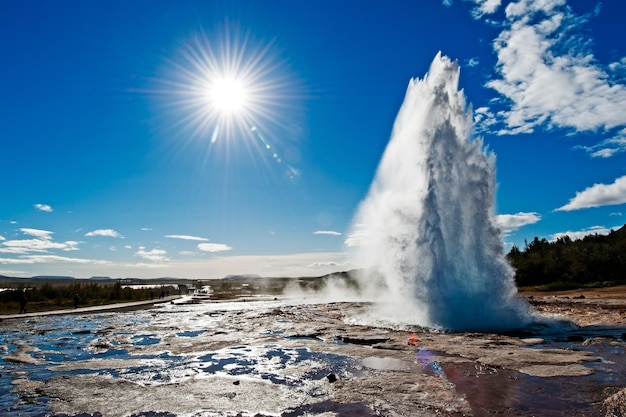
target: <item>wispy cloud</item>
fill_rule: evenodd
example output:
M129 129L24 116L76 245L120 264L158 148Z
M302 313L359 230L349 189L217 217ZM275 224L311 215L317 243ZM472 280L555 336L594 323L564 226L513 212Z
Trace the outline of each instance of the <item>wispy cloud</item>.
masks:
M493 118L483 117L490 114L500 123L499 134L531 133L539 126L551 128L569 128L578 131L609 131L614 128L624 126L626 119L626 86L619 83L619 72L624 66L622 60L603 66L597 61L590 49L590 42L581 29L591 19L592 15L579 16L574 13L564 0L547 0L541 1L519 0L508 4L505 10L505 20L502 24L503 30L494 42L494 48L498 58L496 69L498 75L486 84L501 95L500 104L505 104L505 110L483 114L482 121L494 124ZM479 17L497 11L500 1L476 0L474 15ZM601 151L596 156L610 156L610 150ZM487 125L487 131L494 127Z
M46 204L34 204L34 207L38 210L45 212L52 212L53 210L51 206Z
M49 254L44 254L42 255L30 255L17 258L0 258L0 264L35 264L58 263L92 264L97 265L105 265L109 263L108 261L79 258L67 257Z
M9 240L3 241L3 247L0 248L0 253L25 254L35 252L40 252L45 253L52 249L63 249L67 246L64 243L54 242L50 240L40 239L23 239L21 240Z
M353 229L348 235L343 244L349 247L359 247L365 244L366 241L369 237L369 233L366 226L363 224L356 224Z
M581 149L587 152L592 158L608 158L626 151L626 129L621 129L614 137L606 139L592 146L586 146L578 145L573 148L577 149Z
M480 63L479 59L477 57L473 57L466 61L466 66L471 67L475 67L479 65Z
M575 196L565 205L556 209L556 211L569 211L602 206L616 205L626 203L626 176L622 176L614 181L612 184L595 184L587 188L581 192L577 192Z
M168 258L166 257L167 251L159 249L145 250L145 248L140 248L135 254L135 255L144 259L149 260L155 262L161 262L168 261Z
M21 240L6 240L2 242L2 247L0 247L0 253L21 254L26 254L36 252L45 253L51 250L76 251L78 248L79 242L73 241L59 242L43 239L23 239Z
M526 225L537 223L541 220L541 216L535 212L519 212L515 214L502 214L495 216L496 223L503 233L508 233L518 229Z
M229 251L233 249L233 248L228 245L224 244L216 243L202 243L197 245L197 247L200 251L207 252L216 252Z
M97 230L91 231L85 234L85 236L89 237L100 236L106 237L123 238L121 234L116 231L112 229L99 229Z
M186 240L199 241L207 241L210 239L195 236L185 235L166 235L165 237L169 238Z
M38 238L47 240L51 239L53 232L45 230L29 228L20 228L19 231L25 234L37 237Z
M578 231L569 231L556 233L550 236L552 241L566 236L573 240L578 240L583 238L588 235L596 234L601 235L605 235L609 234L611 230L616 230L613 228L608 228L601 226L595 226Z
M323 230L321 230L313 232L313 234L318 235L325 235L340 236L342 235L340 232Z

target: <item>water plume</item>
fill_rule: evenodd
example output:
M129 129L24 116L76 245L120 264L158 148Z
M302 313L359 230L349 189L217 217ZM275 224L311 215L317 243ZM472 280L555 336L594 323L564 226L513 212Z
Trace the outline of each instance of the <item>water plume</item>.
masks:
M394 125L392 134L368 194L360 206L354 221L353 232L363 238L358 251L359 262L366 266L370 287L375 289L377 299L391 307L392 320L413 324L456 330L491 330L523 327L530 319L529 305L517 295L513 270L506 260L500 232L494 222L495 180L495 156L484 149L482 139L472 137L473 124L463 91L458 89L459 65L438 53L424 79L411 79Z

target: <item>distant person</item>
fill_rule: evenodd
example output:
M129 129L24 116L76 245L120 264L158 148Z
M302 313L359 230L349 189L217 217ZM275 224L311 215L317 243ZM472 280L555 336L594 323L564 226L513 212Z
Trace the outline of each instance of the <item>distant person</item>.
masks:
M77 294L75 294L73 298L74 306L74 308L78 308L80 301L80 296Z
M24 314L28 311L26 311L26 306L28 302L28 300L26 296L25 290L19 292L18 299L19 304L20 308L19 314Z

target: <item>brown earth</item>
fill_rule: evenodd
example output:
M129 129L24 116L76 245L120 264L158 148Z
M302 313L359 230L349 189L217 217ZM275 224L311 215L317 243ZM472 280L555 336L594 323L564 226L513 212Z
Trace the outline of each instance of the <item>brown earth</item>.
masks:
M626 325L626 285L598 288L588 288L554 292L524 291L520 292L523 296L528 297L535 310L541 313L548 313L565 315L580 326L608 325L615 326L621 326Z

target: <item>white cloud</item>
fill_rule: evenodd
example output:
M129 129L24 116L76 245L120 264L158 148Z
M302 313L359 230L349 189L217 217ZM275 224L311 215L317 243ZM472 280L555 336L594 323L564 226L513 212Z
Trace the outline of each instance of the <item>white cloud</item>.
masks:
M79 242L72 241L62 242L56 242L45 239L24 239L22 240L6 240L2 242L3 247L0 249L0 253L24 254L34 252L40 252L44 253L50 250L55 249L66 251L71 251L78 250L77 246Z
M164 250L158 249L154 249L147 251L144 249L139 249L135 254L135 255L148 260L155 262L159 262L168 261L166 256L167 252Z
M202 243L197 245L197 247L200 251L209 252L219 252L232 250L232 247L229 246L225 244L213 243Z
M498 116L494 113L487 107L481 107L474 109L473 116L477 131L481 132L485 132L490 130L494 126L498 124Z
M591 157L598 158L608 158L626 151L626 128L620 130L614 137L606 139L592 146L583 146L581 145L575 146L575 149L581 149L587 152Z
M67 241L63 243L67 246L66 247L62 249L65 251L74 251L79 250L78 245L82 242L74 241Z
M195 236L185 235L166 235L165 237L169 238L186 240L199 241L208 241L209 239L204 238Z
M501 4L501 0L474 0L476 7L473 9L472 14L474 17L479 18L487 14L491 14L495 12L499 8Z
M38 210L45 212L52 212L53 210L51 206L46 204L34 204L34 207Z
M0 241L6 240L1 234L0 236Z
M84 235L88 237L100 236L107 237L122 238L123 236L116 231L112 229L100 229L89 232Z
M41 239L50 240L53 233L54 232L39 229L27 228L21 228L19 229L22 233L34 236Z
M508 233L518 229L523 226L536 223L540 221L541 217L538 213L534 212L519 212L515 214L503 214L495 216L496 223L503 233Z
M365 225L361 224L358 224L353 227L353 230L349 234L344 242L345 245L349 247L359 247L365 244L366 241L369 237L369 233Z
M154 278L162 276L170 276L184 278L221 278L227 275L255 274L267 277L288 277L319 276L334 272L360 267L351 262L350 255L342 252L322 252L283 255L259 256L217 256L176 261L158 262L136 259L140 262L108 262L99 260L62 257L41 257L37 255L30 257L25 256L18 259L0 257L0 264L22 265L22 275L67 275L69 269L75 277L105 276L120 277Z
M569 211L588 208L621 204L626 203L626 176L619 177L611 184L595 184L576 194L566 205L556 209L556 211Z
M73 251L78 250L78 245L81 243L76 241L56 242L52 240L52 236L53 232L45 230L29 228L20 228L19 231L27 235L34 236L34 239L15 239L11 240L1 239L2 245L0 248L0 253L6 253L18 255L22 255L32 253L45 253L51 250Z
M312 232L314 233L312 234L319 235L328 235L337 236L341 236L341 233L334 231L319 230L319 231Z
M609 234L611 230L616 230L614 229L608 228L601 226L593 226L593 227L585 229L578 231L569 231L556 233L551 236L551 240L556 240L563 237L568 236L570 239L575 240L583 239L585 236L593 234L604 235Z
M577 131L608 130L625 125L626 119L626 89L612 69L624 66L613 63L602 67L590 51L590 42L579 29L591 16L576 16L563 0L521 0L510 4L505 8L506 18L503 30L494 42L494 48L498 56L497 77L488 82L487 86L497 91L504 98L499 103L507 105L506 109L497 113L498 120L503 123L501 134L529 133L539 126L551 128L572 128ZM497 1L477 1L479 14L495 9Z

